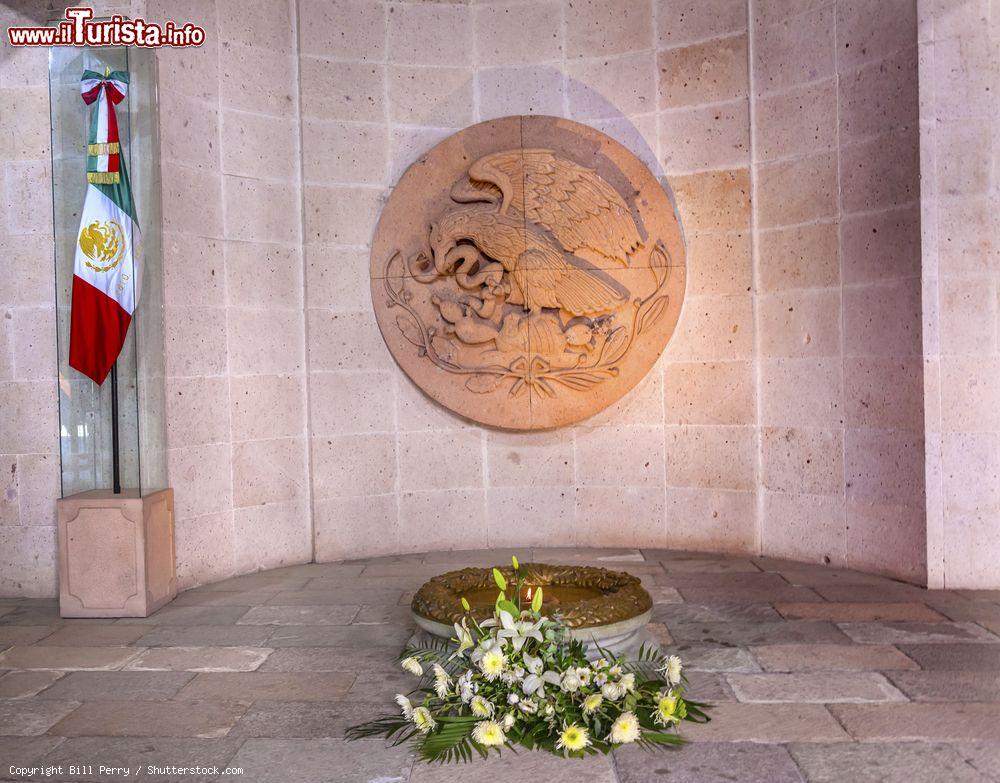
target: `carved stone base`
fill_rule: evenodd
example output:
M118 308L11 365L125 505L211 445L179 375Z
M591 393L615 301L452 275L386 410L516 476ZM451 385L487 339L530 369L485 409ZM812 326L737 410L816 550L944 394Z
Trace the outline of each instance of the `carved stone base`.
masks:
M96 490L73 495L57 501L59 544L60 612L63 617L145 617L173 599L177 594L175 568L172 488L139 497L136 490L125 490L117 496L108 490Z

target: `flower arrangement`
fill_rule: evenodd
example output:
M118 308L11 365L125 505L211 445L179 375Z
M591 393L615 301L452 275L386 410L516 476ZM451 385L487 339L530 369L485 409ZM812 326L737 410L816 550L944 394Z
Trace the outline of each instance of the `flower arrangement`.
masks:
M571 757L610 752L616 746L634 744L649 749L676 746L685 741L675 732L680 721L707 722L706 705L688 701L683 696L686 679L679 657L663 655L643 644L633 662L599 649L600 659L589 661L582 642L572 639L556 613L550 618L542 615L543 589L536 588L528 606L521 596L525 578L516 558L512 559L516 584L508 597L508 582L497 568L493 574L499 590L492 619L477 623L466 600L461 599L466 615L455 626L454 640L405 649L400 657L400 666L420 680L412 692L395 696L400 712L347 729L348 740L383 735L395 745L412 742L420 758L427 761L470 761L474 752L486 758L490 751L519 746Z

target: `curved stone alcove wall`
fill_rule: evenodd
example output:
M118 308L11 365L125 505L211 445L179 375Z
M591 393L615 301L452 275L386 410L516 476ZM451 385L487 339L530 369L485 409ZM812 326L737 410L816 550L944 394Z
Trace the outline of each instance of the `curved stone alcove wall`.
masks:
M648 546L746 552L841 564L921 581L927 573L923 358L917 77L917 4L911 0L785 4L765 0L439 3L305 0L277 2L139 2L132 14L194 21L208 30L206 47L159 54L166 280L169 470L176 493L178 570L182 587L281 564L434 549L546 545ZM429 400L395 367L372 314L368 275L369 246L381 205L406 166L438 141L477 121L512 114L550 114L582 121L622 142L665 180L675 201L686 241L688 276L683 313L663 359L626 399L577 426L537 433L507 433L472 425ZM37 274L5 294L7 348L0 358L0 450L17 468L0 501L0 591L21 594L55 594L52 499L58 491L48 257L38 250ZM0 88L20 109L2 120L15 142L2 148L7 205L0 245L27 255L51 230L50 215L24 208L26 188L48 182L48 148L25 129L46 125L45 53L4 50ZM983 27L973 14L950 30ZM32 13L1 11L4 24Z

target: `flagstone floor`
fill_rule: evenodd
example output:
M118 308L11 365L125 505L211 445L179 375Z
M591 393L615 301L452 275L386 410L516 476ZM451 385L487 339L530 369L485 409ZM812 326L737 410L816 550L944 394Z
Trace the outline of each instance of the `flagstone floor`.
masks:
M161 766L139 779L153 781L237 780L432 783L469 780L591 783L849 781L1000 781L1000 591L928 591L900 582L853 572L775 560L650 550L534 550L536 561L588 563L626 570L642 577L655 600L653 633L688 664L692 697L716 704L710 725L684 727L693 744L657 755L629 752L568 762L535 754L508 755L467 768L414 765L410 754L375 741L345 743L344 727L393 708L391 697L410 681L391 661L411 632L407 606L412 592L425 578L460 565L503 563L510 551L443 553L291 567L237 578L186 592L150 618L133 620L61 620L54 601L0 599L0 780L124 780L100 767ZM241 767L242 777L179 773L167 767ZM62 775L25 777L10 767L62 766Z

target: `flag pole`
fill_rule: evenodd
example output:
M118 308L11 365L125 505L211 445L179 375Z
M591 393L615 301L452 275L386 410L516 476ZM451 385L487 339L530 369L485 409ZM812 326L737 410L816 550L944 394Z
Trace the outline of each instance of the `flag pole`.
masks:
M117 361L115 361L110 370L111 390L112 443L112 469L113 493L117 495L121 493L119 455L118 395Z

